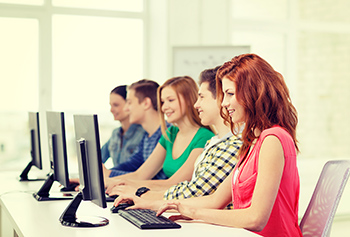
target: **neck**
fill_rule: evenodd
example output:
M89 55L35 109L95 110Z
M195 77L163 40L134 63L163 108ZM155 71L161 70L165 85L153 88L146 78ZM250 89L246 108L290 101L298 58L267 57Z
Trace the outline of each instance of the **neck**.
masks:
M212 125L216 126L215 127L218 133L218 137L221 138L227 134L229 131L230 133L230 128L224 124L224 123L223 119L219 118L221 119L218 119L216 123Z
M142 121L141 125L145 131L149 134L149 137L151 137L157 130L161 124L161 122L157 111L147 111L149 112L148 114L144 116L144 120Z
M126 119L125 119L122 121L120 121L121 125L122 128L124 133L128 130L131 124L130 123L128 118Z
M181 121L176 122L177 127L179 128L179 132L184 133L191 133L195 130L196 132L200 126L199 125L195 125L191 124L191 123L187 117L186 115Z

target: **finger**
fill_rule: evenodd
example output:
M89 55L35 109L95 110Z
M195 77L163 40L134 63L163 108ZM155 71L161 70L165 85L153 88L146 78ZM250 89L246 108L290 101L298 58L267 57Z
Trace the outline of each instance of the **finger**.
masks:
M173 209L177 210L177 206L176 204L172 202L173 203L166 203L161 206L158 210L156 215L158 216L165 212L165 211Z
M192 220L192 219L182 215L173 215L168 218L173 221L182 220Z
M122 195L118 196L114 201L114 204L112 205L117 206L121 203L125 203L125 202L129 203L133 203L133 198L130 196L123 196Z
M79 192L79 186L81 185L78 185L75 187L75 191L78 192Z

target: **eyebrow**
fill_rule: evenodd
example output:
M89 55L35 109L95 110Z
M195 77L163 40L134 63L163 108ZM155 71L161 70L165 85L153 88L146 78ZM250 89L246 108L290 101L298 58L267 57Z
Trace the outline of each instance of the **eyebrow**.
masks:
M171 99L172 98L176 98L176 96L171 95L169 96L168 96L164 98L161 97L161 101L165 101L163 100L168 99L170 98Z

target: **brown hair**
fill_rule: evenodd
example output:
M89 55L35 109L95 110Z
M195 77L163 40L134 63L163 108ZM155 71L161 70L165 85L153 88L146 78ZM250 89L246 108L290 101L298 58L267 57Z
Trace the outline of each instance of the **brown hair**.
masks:
M205 82L208 82L209 86L208 87L209 91L211 92L214 99L215 99L217 94L216 93L216 76L218 69L222 66L217 66L217 67L209 69L207 69L201 72L199 78L199 84L201 84Z
M128 87L128 90L132 90L131 89L135 91L135 95L138 99L139 103L140 103L146 98L150 98L152 105L153 109L157 111L157 90L159 86L160 85L156 82L151 80L146 79L142 79L132 84Z
M248 150L256 136L254 134L254 129L258 129L262 131L275 125L278 125L285 129L293 138L297 151L299 151L297 144L296 133L296 128L298 121L297 112L290 100L289 91L281 74L277 72L263 59L257 55L253 54L244 54L235 57L230 61L223 64L217 73L217 89L218 99L221 103L223 99L222 82L223 78L229 79L235 84L236 90L235 95L239 103L244 107L246 120L244 129L242 134L243 144L240 150L240 155L245 154ZM232 133L234 131L234 125L226 110L221 105L221 115L231 126Z

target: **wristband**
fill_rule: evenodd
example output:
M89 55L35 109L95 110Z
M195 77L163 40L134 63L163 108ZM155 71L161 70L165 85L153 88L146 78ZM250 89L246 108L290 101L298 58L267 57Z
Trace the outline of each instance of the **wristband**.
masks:
M136 196L141 197L141 195L142 195L150 190L149 188L145 187L142 187L138 188L135 194Z

